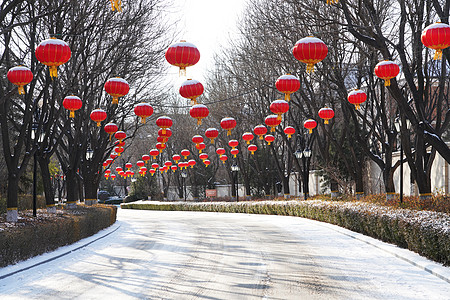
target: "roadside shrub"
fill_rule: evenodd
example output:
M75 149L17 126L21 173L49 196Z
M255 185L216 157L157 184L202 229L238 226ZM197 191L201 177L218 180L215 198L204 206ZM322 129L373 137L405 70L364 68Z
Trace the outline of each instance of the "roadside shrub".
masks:
M80 205L76 209L70 210L63 210L59 209L55 215L39 214L37 218L31 218L30 215L20 212L21 216L19 222L14 225L7 223L9 226L0 228L0 267L15 263L46 252L51 251L59 247L73 243L83 238L88 237L113 224L116 220L117 206L98 205L89 207Z
M408 209L400 209L363 202L309 200L307 201L269 201L228 203L224 202L202 203L137 203L123 204L121 208L159 210L203 211L263 214L285 215L303 217L333 224L391 243L418 253L426 257L449 266L450 262L450 217L447 213L427 211L419 211Z

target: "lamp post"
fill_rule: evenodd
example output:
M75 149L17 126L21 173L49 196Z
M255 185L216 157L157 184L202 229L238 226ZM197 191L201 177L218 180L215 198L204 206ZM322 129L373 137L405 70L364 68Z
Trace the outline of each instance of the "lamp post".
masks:
M184 201L186 202L187 197L186 196L186 182L187 174L184 170L182 173L181 171L181 175L183 179L183 183L184 195Z
M308 179L309 175L309 160L312 154L312 153L311 149L307 148L303 149L299 148L294 154L295 155L297 159L301 159L303 167L302 171L301 169L303 181L303 188L304 200L307 200L309 193Z
M231 170L233 174L234 183L235 183L236 198L236 202L238 202L238 184L238 176L237 176L240 169L238 165L235 163L231 166Z
M399 190L400 196L400 203L404 202L403 201L403 157L404 153L403 151L402 134L401 130L402 126L402 122L401 122L399 117L397 117L394 122L394 125L396 129L400 134L400 192ZM410 122L407 118L406 121L406 127L409 131L410 126Z
M43 105L43 100L41 99L38 101L35 100L35 104L37 107L34 115L35 121L32 125L31 134L31 138L34 142L35 149L33 159L34 159L33 174L33 216L36 217L37 215L37 153L39 149L39 143L43 142L44 136L44 131L39 131L39 123L38 123L40 116L40 110Z

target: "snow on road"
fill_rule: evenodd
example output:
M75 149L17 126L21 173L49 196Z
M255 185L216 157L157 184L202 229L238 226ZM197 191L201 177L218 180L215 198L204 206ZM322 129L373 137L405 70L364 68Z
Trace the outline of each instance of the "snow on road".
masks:
M109 235L81 249L59 258L0 280L0 299L450 299L450 284L443 280L365 241L370 238L354 239L336 226L295 217L191 212L174 212L119 210L118 216L120 228ZM31 265L41 260L66 252L69 246L56 251L0 270L0 276ZM429 265L445 271L449 269L430 262ZM424 260L415 254L408 253L409 257ZM372 240L375 245L384 243Z

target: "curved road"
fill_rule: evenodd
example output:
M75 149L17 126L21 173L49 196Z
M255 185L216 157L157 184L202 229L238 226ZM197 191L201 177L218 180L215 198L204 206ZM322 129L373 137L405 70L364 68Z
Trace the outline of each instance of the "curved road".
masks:
M344 234L332 226L301 218L277 216L190 212L170 212L119 210L119 229L106 237L70 254L37 267L0 280L0 299L450 299L450 284L376 247Z

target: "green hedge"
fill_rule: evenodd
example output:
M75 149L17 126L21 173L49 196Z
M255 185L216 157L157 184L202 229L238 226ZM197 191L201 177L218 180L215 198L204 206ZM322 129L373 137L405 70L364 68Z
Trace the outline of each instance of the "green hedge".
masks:
M52 217L39 217L36 221L9 228L0 232L0 267L15 263L46 252L54 250L59 247L77 242L80 239L88 237L113 224L116 220L117 207L111 206L96 205L91 207L79 206L75 209L71 210L58 210L57 214Z
M423 256L442 263L446 266L450 266L450 231L448 225L450 221L450 216L444 213L425 211L416 211L404 209L394 209L372 204L357 202L349 202L311 200L307 201L272 201L229 203L136 203L122 204L121 208L153 210L203 211L279 215L295 216L302 217L334 224L381 240L418 253Z

